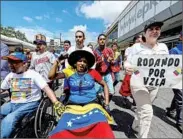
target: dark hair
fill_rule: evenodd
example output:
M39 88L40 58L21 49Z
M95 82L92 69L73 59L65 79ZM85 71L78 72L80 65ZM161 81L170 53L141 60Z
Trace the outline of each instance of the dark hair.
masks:
M133 42L134 44L136 40L141 36L142 36L142 41L145 42L146 42L146 39L143 35L139 34L137 35L133 38Z
M16 47L14 51L17 52L22 52L23 53L24 52L23 48L19 47Z
M93 46L90 42L87 46L87 47L92 46L93 48Z
M106 38L106 35L104 34L99 34L98 39L98 41L100 37L103 36Z
M67 44L71 45L71 42L69 40L65 40L64 43L69 43Z
M118 46L117 42L113 42L112 46L112 48L114 44L115 45L118 47Z
M75 34L79 32L83 34L83 38L85 38L85 35L83 31L79 30L77 30Z

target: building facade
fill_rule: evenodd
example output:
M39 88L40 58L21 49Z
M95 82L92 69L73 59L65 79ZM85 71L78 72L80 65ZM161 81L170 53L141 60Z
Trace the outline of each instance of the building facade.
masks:
M179 33L182 29L182 21L183 17L182 10L183 4L182 0L175 0L167 1L159 0L143 1L139 0L141 1L131 1L127 6L121 13L119 16L109 28L106 32L107 37L111 39L108 40L114 39L116 38L115 33L117 32L117 39L120 50L123 51L128 47L129 47L132 42L133 38L136 34L142 34L144 27L149 20L163 21L164 22L164 26L162 28L162 33L160 38L159 39L160 42L162 42L166 43L170 50L179 40L178 39L178 35Z

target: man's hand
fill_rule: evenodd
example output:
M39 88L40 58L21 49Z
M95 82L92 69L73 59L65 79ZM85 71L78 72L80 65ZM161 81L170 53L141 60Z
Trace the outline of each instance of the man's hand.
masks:
M56 101L53 105L53 107L56 112L59 116L61 116L65 110L65 106L59 101Z
M127 67L126 69L125 69L127 74L130 75L132 75L134 71L134 69L132 68Z

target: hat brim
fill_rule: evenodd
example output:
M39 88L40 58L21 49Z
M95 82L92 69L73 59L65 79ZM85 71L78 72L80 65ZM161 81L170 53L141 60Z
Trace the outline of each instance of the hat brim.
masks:
M76 65L76 62L80 59L84 57L84 59L85 57L88 63L88 67L89 69L94 65L95 61L95 56L91 53L85 50L77 50L73 52L69 55L68 62L73 68L75 63Z
M34 43L32 44L38 45L42 45L40 44L46 45L46 42L41 40L36 40L32 42Z
M22 61L22 60L10 55L8 56L4 56L3 55L2 60L8 60L8 59L16 61Z
M145 31L146 30L149 28L157 26L161 28L164 24L163 22L155 22L151 24L150 24L145 27Z

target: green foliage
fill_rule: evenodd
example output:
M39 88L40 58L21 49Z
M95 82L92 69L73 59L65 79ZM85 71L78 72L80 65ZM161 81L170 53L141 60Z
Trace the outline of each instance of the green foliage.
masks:
M6 36L9 37L17 38L17 39L27 42L29 42L25 35L26 34L19 31L19 30L17 31L12 27L7 26L9 27L3 27L1 24L0 29L1 29L0 32L1 34Z

